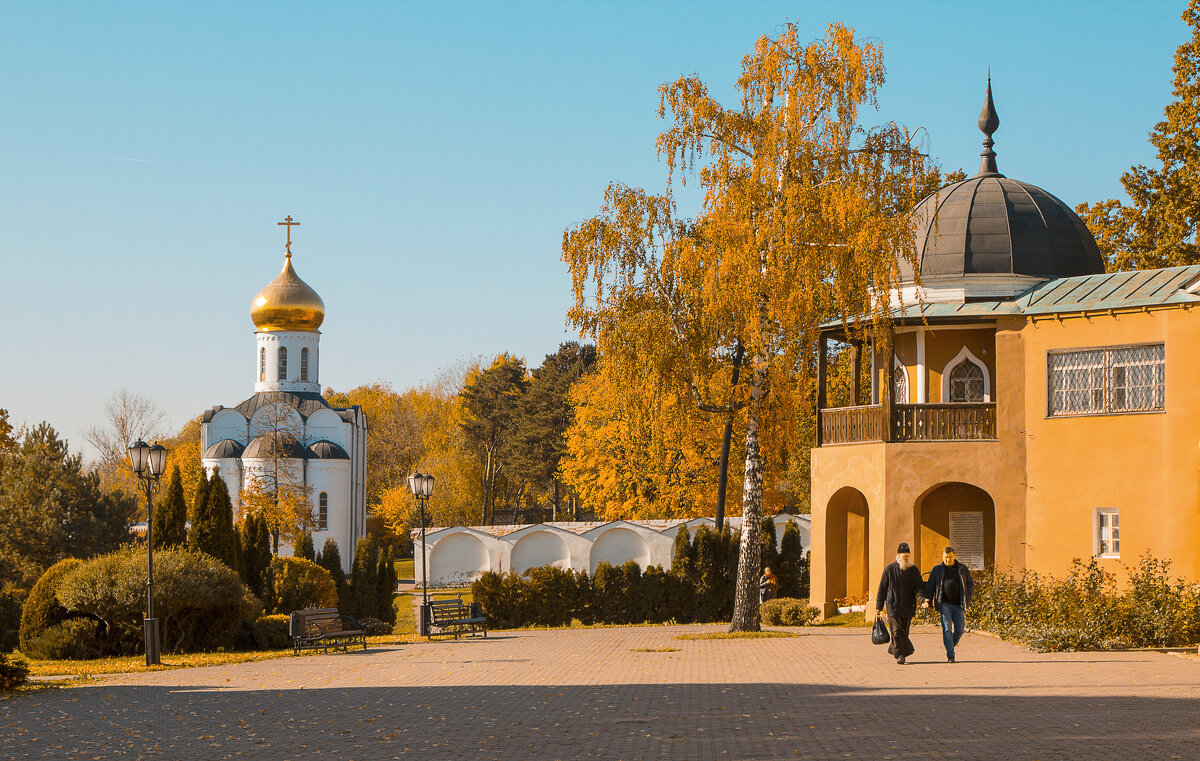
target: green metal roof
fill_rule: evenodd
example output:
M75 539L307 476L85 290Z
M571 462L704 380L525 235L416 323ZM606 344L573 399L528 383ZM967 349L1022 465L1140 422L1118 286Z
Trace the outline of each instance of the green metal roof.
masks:
M1187 266L1060 278L1046 281L1011 300L959 302L937 302L907 305L894 311L891 316L898 321L924 320L938 322L983 320L1024 315L1041 315L1192 304L1200 304L1200 294L1187 291L1200 283L1200 265ZM839 319L822 324L823 329L833 329L843 325Z

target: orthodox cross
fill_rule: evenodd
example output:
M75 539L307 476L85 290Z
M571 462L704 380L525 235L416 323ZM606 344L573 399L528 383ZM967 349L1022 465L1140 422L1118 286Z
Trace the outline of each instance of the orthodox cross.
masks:
M289 214L284 221L276 224L280 226L286 226L287 228L286 257L290 259L291 255L290 246L290 230L291 226L298 226L300 223L293 221Z

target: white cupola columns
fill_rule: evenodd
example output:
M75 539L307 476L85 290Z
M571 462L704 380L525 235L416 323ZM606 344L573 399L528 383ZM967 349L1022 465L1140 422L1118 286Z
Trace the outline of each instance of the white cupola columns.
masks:
M297 393L309 392L320 393L319 372L319 331L256 331L255 372L255 393L277 391Z

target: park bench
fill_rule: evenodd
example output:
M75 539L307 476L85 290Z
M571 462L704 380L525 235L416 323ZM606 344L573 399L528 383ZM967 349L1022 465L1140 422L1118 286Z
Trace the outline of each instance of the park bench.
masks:
M361 643L365 651L367 646L365 628L355 619L349 616L341 615L337 609L320 609L310 608L290 613L289 631L293 641L294 651L297 655L302 649L322 649L327 653L330 647L348 650L350 645Z
M429 600L430 619L426 635L428 639L436 635L453 635L456 640L459 636L480 633L486 638L486 619L477 609L475 605L468 607L459 597Z

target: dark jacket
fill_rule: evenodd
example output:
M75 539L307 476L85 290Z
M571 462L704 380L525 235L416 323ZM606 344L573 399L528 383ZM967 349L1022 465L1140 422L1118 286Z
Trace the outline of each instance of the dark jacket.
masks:
M925 591L921 573L915 564L902 570L898 562L893 562L884 569L876 596L877 610L881 610L886 601L888 616L898 618L910 618L916 614L916 598Z
M949 567L942 563L938 563L930 572L928 581L925 586L923 598L934 601L935 606L942 603L942 583L945 573ZM959 574L962 592L962 606L964 610L968 607L969 599L973 592L973 581L968 567L956 559L954 568Z

